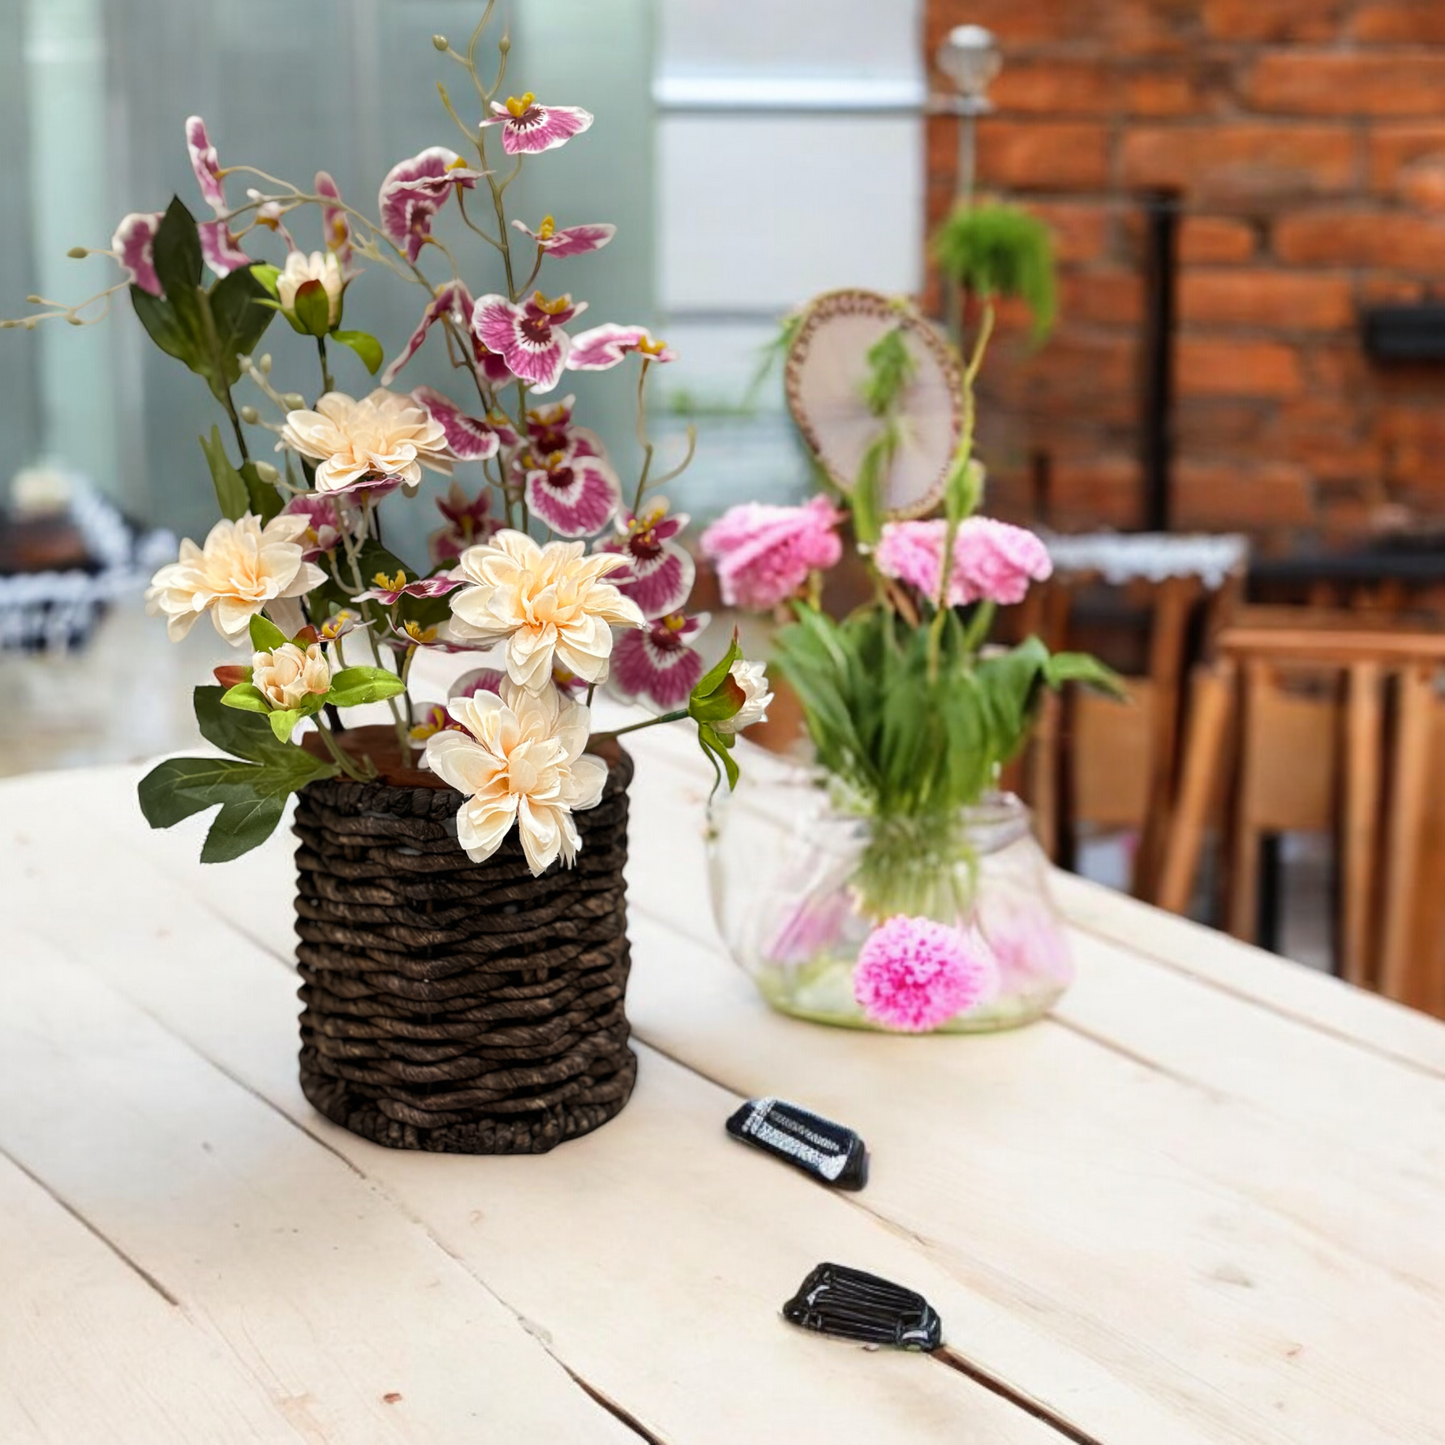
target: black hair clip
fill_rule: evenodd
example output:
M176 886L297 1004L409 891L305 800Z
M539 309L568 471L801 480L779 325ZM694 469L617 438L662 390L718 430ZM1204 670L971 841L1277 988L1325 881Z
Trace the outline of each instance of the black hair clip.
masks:
M726 1127L730 1135L785 1160L823 1182L848 1190L859 1190L867 1183L868 1157L864 1143L853 1130L774 1097L749 1100L728 1119Z
M802 1328L863 1343L929 1352L941 1347L941 1318L920 1294L873 1275L835 1264L825 1263L814 1267L795 1295L782 1308L784 1318Z

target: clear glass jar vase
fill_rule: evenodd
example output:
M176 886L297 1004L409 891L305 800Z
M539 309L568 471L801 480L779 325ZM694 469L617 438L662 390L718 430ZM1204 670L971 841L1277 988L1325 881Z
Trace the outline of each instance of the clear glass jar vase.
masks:
M1061 920L1049 890L1047 861L1031 830L1031 813L1013 794L992 793L962 812L943 847L936 837L910 837L906 821L881 838L871 820L838 806L817 774L798 767L786 773L775 766L750 784L748 768L732 796L720 789L710 818L709 861L712 903L718 927L730 952L772 1007L800 1018L844 1027L881 1028L854 999L853 975L860 949L877 925L898 913L921 916L958 928L987 945L997 966L996 982L977 1003L945 1020L934 1032L990 1032L1023 1024L1044 1015L1073 979L1072 960Z

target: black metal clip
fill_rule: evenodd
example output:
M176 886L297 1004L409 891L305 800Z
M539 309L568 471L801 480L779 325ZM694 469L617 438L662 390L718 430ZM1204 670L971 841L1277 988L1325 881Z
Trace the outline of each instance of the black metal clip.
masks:
M801 1108L771 1097L748 1101L727 1120L726 1128L730 1135L785 1160L823 1182L846 1190L862 1190L868 1178L868 1158L865 1144L854 1131Z
M936 1350L942 1344L941 1318L921 1295L869 1273L825 1262L813 1268L796 1293L782 1308L784 1318L804 1329L859 1342L925 1352Z

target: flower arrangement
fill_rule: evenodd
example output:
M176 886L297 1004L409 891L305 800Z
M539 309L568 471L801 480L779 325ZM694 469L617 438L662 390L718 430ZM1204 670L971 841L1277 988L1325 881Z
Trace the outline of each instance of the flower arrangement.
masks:
M1010 944L1007 970L981 930L974 814L1029 734L1042 692L1076 682L1114 690L1113 674L1088 655L1050 652L1034 637L1006 649L987 642L997 609L1017 604L1052 571L1047 547L1031 531L979 514L986 474L974 454L975 385L993 330L996 299L1007 294L1051 295L1034 266L1005 265L1008 250L980 243L968 276L976 318L968 359L944 357L948 344L910 305L865 293L830 293L791 321L785 335L790 400L823 491L797 507L734 506L702 534L701 547L714 563L725 602L777 615L776 668L798 697L820 779L835 814L854 821L863 843L840 881L835 852L802 862L796 897L786 899L759 949L756 930L738 929L769 999L804 1015L849 1023L854 1008L880 1027L929 1031L989 1000L1020 949ZM872 588L872 598L838 620L822 609L823 572L841 562L848 533ZM862 317L876 324L849 391L838 387L838 346L864 335ZM956 428L950 436L925 365L956 380ZM1009 919L1029 950L1042 937L1057 954L1053 927ZM928 484L927 438L941 436L937 487ZM851 976L851 997L828 992L841 961ZM823 351L826 388L820 391L808 369L814 352ZM954 242L980 237L956 219ZM844 328L823 343L821 329L835 320ZM837 458L852 457L851 475Z
M201 544L186 539L146 592L148 605L177 640L203 619L250 657L194 692L200 732L226 756L166 760L140 783L141 808L157 828L218 805L201 860L234 859L273 832L289 794L322 778L370 781L420 766L465 795L456 834L473 862L486 861L515 828L533 874L574 859L580 840L572 815L598 804L607 770L595 751L621 731L689 719L718 774L735 782L734 734L762 716L769 696L762 667L742 660L736 640L710 670L696 647L708 617L687 612L695 568L679 537L689 521L660 492L688 463L657 476L644 408L649 374L676 356L642 325L575 326L588 306L548 281L554 269L612 243L614 225L509 219L506 193L522 167L587 133L595 118L583 109L504 92L510 41L501 38L491 79L483 79L477 56L494 0L463 51L434 36L433 45L466 76L467 101L441 100L466 140L466 156L439 144L395 164L381 181L374 220L346 201L325 171L306 188L221 159L200 116L186 121L185 142L208 217L198 222L183 202L123 217L108 248L70 252L111 256L125 279L77 306L52 303L10 326L98 320L123 290L152 341L204 380L225 417L201 443L222 516ZM641 473L625 486L597 435L574 420L574 398L555 399L566 374L634 366ZM343 326L349 291L379 278L417 287L418 324L389 365L377 338ZM381 528L393 494L414 495L427 471L452 479L422 568L390 552ZM469 674L446 702L424 707L409 687L413 661L428 649L493 655L496 666ZM497 254L506 288L473 296L444 236L443 225L466 227ZM284 367L257 348L279 315L316 374L311 396L277 385ZM402 371L434 332L445 342L458 392L397 388ZM590 704L601 686L657 710L654 718L607 735L592 732ZM393 724L384 748L344 723L346 709L383 702ZM342 365L381 377L377 386L344 385L332 371ZM312 216L321 249L298 242ZM227 191L243 177L254 182L239 204ZM257 444L268 434L278 460L268 461ZM481 485L462 484L468 465Z

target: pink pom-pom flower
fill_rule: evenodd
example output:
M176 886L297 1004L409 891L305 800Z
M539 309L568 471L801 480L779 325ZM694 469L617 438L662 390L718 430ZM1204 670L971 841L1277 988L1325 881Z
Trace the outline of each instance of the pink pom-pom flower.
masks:
M860 950L853 977L854 995L867 1017L888 1029L918 1033L935 1029L959 1013L977 1006L996 986L997 964L981 939L927 918L899 914L887 920L871 933Z
M841 557L841 544L835 529L842 516L826 498L814 497L801 506L781 506L753 503L732 507L706 529L701 538L702 549L715 563L724 603L765 612L796 594L813 571L833 567Z
M1029 530L977 515L961 522L955 542L948 600L951 607L985 600L1006 605L1022 602L1032 581L1043 581L1051 575L1053 565L1043 541ZM905 582L930 598L937 597L947 525L943 520L890 522L884 525L875 553L876 567L885 576Z

